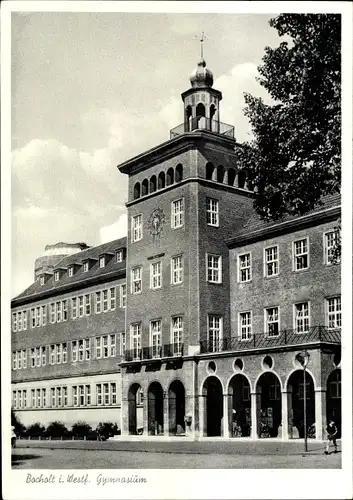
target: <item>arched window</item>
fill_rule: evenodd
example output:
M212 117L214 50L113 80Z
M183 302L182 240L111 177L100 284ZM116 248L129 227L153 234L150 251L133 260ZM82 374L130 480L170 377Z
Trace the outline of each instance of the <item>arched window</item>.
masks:
M160 172L159 176L158 177L158 189L161 189L165 187L165 174L164 172Z
M141 189L140 184L138 181L134 186L134 200L138 199L139 198L140 198L141 193Z
M175 182L181 182L183 178L183 166L180 164L179 163L176 167L175 174Z
M238 187L240 188L244 188L246 179L246 176L244 171L239 171L238 174Z
M144 179L142 183L142 196L144 196L148 194L148 180L146 179Z
M200 103L199 103L196 108L196 128L197 128L206 129L205 108L204 104Z
M189 131L192 130L192 109L190 105L185 109L185 131Z
M221 165L220 164L217 168L217 181L221 183L223 183L224 177L224 167Z
M168 186L174 183L174 172L173 168L169 168L167 172L167 186Z
M234 186L236 175L235 169L231 168L229 169L228 170L228 185Z
M153 175L150 180L150 193L155 192L157 188L157 180L155 175Z
M215 169L214 165L210 162L209 161L206 165L206 179L211 180L213 180L214 171Z

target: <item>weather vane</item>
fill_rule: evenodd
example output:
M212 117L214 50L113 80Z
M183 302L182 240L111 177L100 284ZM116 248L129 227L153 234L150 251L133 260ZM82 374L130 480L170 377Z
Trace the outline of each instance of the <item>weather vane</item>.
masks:
M201 37L200 37L196 35L195 38L199 40L201 45L201 58L203 58L203 43L206 38L206 37L204 33L205 32L202 32Z

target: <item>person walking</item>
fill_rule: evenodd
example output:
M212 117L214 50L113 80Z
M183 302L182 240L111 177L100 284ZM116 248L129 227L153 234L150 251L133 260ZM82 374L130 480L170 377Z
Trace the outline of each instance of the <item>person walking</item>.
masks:
M337 453L337 441L336 441L338 430L336 425L334 421L330 420L329 424L327 426L327 440L326 444L325 455L329 455L329 446L330 448L331 440L334 447L334 452Z
M12 448L15 448L16 446L16 440L17 436L15 430L15 426L11 426L11 444Z

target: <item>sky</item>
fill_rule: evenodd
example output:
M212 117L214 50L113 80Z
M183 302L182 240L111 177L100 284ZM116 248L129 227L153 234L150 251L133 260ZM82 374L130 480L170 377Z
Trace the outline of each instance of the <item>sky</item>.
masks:
M266 44L275 48L281 41L275 29L269 26L268 21L277 14L205 14L58 12L12 12L11 53L12 83L11 110L12 162L11 189L12 297L17 295L33 282L34 260L43 253L46 244L84 242L94 246L123 236L126 232L127 177L116 168L118 164L168 139L169 130L183 121L181 93L190 87L189 76L197 64L200 53L200 44L196 37L205 32L204 57L214 76L214 86L224 94L220 109L220 120L235 126L235 138L241 142L250 138L249 124L243 113L245 91L270 101L266 92L256 80Z

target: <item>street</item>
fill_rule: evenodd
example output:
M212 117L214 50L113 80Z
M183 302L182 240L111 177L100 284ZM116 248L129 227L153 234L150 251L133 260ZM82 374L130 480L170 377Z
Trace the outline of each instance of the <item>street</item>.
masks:
M211 450L206 452L158 452L147 450L124 451L117 449L91 449L79 449L38 447L24 447L20 446L12 451L12 466L16 469L181 469L227 469L232 468L241 469L252 468L259 469L298 468L341 468L341 453L325 456L320 448L305 455L297 452L292 454L276 453L271 448L267 454L262 451L259 455L250 450L246 454L246 450L242 447L238 453L224 453L217 451L212 453Z

